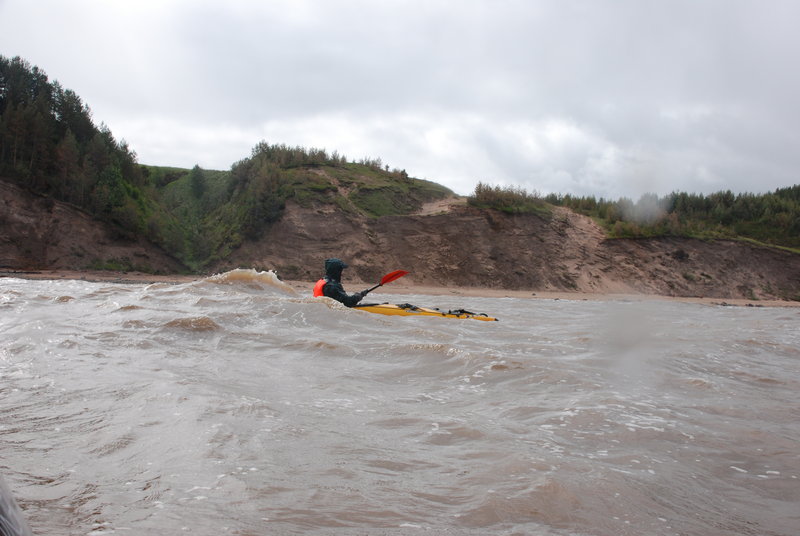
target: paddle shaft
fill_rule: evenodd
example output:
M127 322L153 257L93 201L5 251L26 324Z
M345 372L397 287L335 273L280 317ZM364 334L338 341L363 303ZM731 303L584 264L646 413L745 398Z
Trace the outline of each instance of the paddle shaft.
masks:
M365 295L381 286L383 285L379 283L379 284L376 285L362 292Z

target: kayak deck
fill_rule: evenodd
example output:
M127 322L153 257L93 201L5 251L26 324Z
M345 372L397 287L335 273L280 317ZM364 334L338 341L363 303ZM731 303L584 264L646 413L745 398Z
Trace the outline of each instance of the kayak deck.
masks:
M357 309L373 313L386 315L409 316L431 316L460 319L472 319L486 321L497 321L498 319L487 315L483 313L475 313L461 309L455 310L444 311L434 308L430 308L420 307L409 304L396 304L382 303L380 304L363 304L354 306L353 309Z

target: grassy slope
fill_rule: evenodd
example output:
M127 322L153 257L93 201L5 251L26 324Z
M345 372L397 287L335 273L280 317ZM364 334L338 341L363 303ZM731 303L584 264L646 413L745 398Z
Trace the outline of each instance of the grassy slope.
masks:
M231 191L232 175L230 171L202 170L205 186L202 196L198 197L192 190L189 169L143 165L155 192L155 201L161 209L165 247L174 253L191 268L197 270L216 259L224 257L241 244L246 233L242 223L247 217L248 204L253 196L246 191ZM320 204L332 204L355 216L374 217L409 214L419 210L422 204L455 195L448 188L429 181L410 178L399 172L391 172L360 164L349 163L340 165L302 166L285 168L280 170L280 202L293 201L305 206Z

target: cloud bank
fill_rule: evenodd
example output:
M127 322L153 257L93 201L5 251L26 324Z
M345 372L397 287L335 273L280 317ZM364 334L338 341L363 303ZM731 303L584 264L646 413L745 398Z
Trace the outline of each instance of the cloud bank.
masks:
M352 158L375 157L414 176L436 181L467 195L478 181L519 186L531 190L613 198L677 190L706 193L721 190L760 192L799 183L800 72L796 67L800 36L793 26L800 17L800 3L789 1L702 0L538 1L324 1L136 2L3 0L0 4L0 55L20 55L81 95L100 121L137 151L141 163L226 169L261 140L335 150Z

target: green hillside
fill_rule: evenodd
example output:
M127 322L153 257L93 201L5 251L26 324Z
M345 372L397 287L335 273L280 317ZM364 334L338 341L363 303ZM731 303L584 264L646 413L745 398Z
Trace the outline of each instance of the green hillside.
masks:
M161 210L155 240L174 253L192 269L200 269L208 263L223 258L247 239L257 240L269 225L279 220L287 202L295 202L302 206L333 205L355 216L372 217L409 214L420 209L423 203L454 195L451 190L432 182L408 177L403 171L390 171L373 162L353 163L338 155L329 155L324 150L272 145L262 142L253 149L251 156L234 164L230 171L204 170L196 166L192 170L142 165L143 173L152 187L153 199Z
M135 154L124 141L119 143L107 127L94 125L89 108L76 93L48 80L45 72L18 57L11 59L0 56L0 179L13 181L27 189L74 205L115 226L121 237L143 236L166 249L194 271L230 253L246 239L256 239L281 216L287 202L293 201L302 205L333 204L354 215L373 217L412 213L425 202L453 195L449 189L431 182L409 177L403 170L390 170L379 161L350 162L338 153L328 154L325 150L258 143L249 157L234 163L228 172L138 165Z

